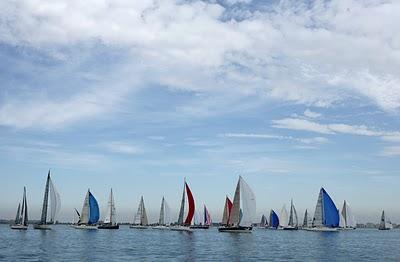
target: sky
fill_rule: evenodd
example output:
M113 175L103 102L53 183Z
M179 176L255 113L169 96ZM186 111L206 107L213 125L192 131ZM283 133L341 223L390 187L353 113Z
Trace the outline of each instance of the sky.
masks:
M301 219L305 209L314 212L319 190L323 185L340 209L345 198L360 222L378 222L383 208L393 222L400 222L399 192L400 129L400 35L397 28L400 23L400 2L387 0L284 0L280 1L224 0L218 1L132 0L2 0L0 4L0 218L13 218L22 195L23 185L27 187L29 214L32 219L39 219L47 171L51 168L53 180L61 195L62 208L59 220L72 221L75 207L80 210L88 187L99 202L102 214L106 207L109 191L113 187L119 221L132 221L140 199L143 194L150 221L156 221L163 195L171 207L173 218L177 217L184 176L193 192L197 206L207 205L214 220L220 221L226 194L232 198L238 178L241 174L253 190L257 199L257 220L271 209L278 211L293 198Z

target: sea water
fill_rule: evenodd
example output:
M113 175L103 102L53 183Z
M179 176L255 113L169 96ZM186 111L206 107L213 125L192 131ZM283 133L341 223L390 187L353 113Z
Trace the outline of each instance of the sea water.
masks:
M216 228L194 231L193 233L150 229L143 230L131 229L127 226L121 226L119 230L80 230L64 225L55 225L51 231L34 230L32 226L26 231L11 230L8 225L0 225L0 261L7 261L172 261L400 261L400 230L381 231L374 229L359 229L350 231L332 232L287 231L279 230L254 229L252 233L219 233Z

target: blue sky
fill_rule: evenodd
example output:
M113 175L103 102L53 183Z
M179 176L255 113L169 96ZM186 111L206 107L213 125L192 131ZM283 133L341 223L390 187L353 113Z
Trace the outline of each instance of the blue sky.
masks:
M383 208L395 222L400 222L399 197L400 111L400 35L398 31L400 4L396 1L361 1L351 0L313 1L164 1L47 1L21 0L0 2L0 158L2 180L0 194L0 218L13 218L23 187L27 186L31 217L38 219L47 169L52 168L54 180L62 197L61 220L72 220L74 207L81 208L86 189L90 187L104 209L111 186L114 191L121 220L130 221L143 194L151 219L155 221L163 195L177 214L184 176L188 180L198 205L207 204L215 220L220 220L225 194L232 196L239 173L244 177L257 196L257 214L268 213L271 208L278 210L292 198L302 214L307 207L313 213L319 187L324 186L339 207L345 198L356 213L358 221L377 221Z

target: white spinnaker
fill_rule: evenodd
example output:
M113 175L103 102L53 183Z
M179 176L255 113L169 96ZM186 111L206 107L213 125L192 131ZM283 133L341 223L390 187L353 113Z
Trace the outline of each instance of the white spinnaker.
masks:
M255 217L256 209L256 201L255 196L253 192L249 186L240 175L239 180L240 182L241 200L242 216L239 225L241 226L245 226L249 227L252 226L252 223Z
M286 208L286 205L283 205L283 206L280 213L279 221L279 225L282 227L287 227L288 225L288 212Z
M81 213L80 222L80 223L85 224L87 224L89 221L89 214L90 210L89 203L89 191L88 191L85 198L82 209Z
M55 222L57 216L60 211L61 207L61 201L60 196L54 184L52 179L50 178L49 192L50 194L50 222Z

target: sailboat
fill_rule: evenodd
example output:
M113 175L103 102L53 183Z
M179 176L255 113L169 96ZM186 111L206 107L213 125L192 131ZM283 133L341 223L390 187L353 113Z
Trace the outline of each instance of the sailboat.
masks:
M264 228L268 227L268 224L266 216L263 214L261 218L261 220L259 226L260 228Z
M304 230L313 231L324 231L333 232L337 231L339 224L339 213L337 208L333 201L323 187L322 189L321 187L314 214L314 216L311 228L307 228Z
M195 221L194 225L190 226L191 229L208 229L212 223L211 217L208 210L204 204L203 215L199 217L201 218L197 220L199 221Z
M312 226L311 218L309 217L307 209L305 211L303 222L302 228L308 228Z
M282 229L288 226L288 212L286 208L286 205L284 204L280 212L279 221L279 228Z
M270 220L269 227L271 229L277 229L280 223L278 215L276 214L274 210L272 210L270 211L270 215L269 222Z
M231 214L231 212L233 204L231 200L226 195L226 200L225 202L223 214L221 226L226 226L230 224L229 222Z
M142 196L139 204L138 209L134 218L134 221L132 225L130 225L130 228L141 229L147 229L148 227L148 220L146 210L145 208L143 196Z
M81 229L97 229L96 225L99 219L100 213L98 203L94 196L93 195L90 191L90 189L88 189L83 205L82 210L80 214L77 212L79 217L79 221L78 222L74 227L74 228Z
M181 204L178 219L177 224L171 227L170 229L174 231L184 231L191 232L190 226L194 215L195 209L195 203L193 195L188 185L184 179L184 187L182 195ZM185 205L186 195L187 193L188 207L188 212L185 221L183 220L185 211Z
M46 182L43 203L41 217L41 219L39 223L34 225L34 229L49 230L51 230L50 224L54 224L56 215L59 213L61 204L60 200L60 196L56 189L50 176L50 170L49 170ZM48 212L49 206L50 208L50 219L48 222ZM49 194L50 195L50 207L49 205Z
M119 229L119 225L116 222L116 212L114 198L112 189L111 189L109 198L108 203L107 211L106 215L102 224L98 226L98 229Z
M231 215L228 226L218 228L219 232L243 232L250 233L252 230L252 223L255 216L256 208L256 203L255 196L253 192L249 186L240 175L239 179L236 187Z
M289 214L289 218L288 225L282 229L286 230L297 230L298 228L298 219L297 212L294 206L293 201L292 199L291 201L291 205Z
M28 213L26 195L26 188L24 186L22 205L20 203L18 206L16 217L14 223L15 224L10 225L11 229L26 230L28 229Z
M351 210L349 206L346 201L345 199L344 202L340 216L339 227L339 229L346 230L350 229L351 230L356 229L356 222Z
M159 218L158 224L155 226L151 228L155 229L161 229L161 230L165 229L169 229L170 221L170 209L164 197L163 196L161 203L160 213Z
M393 226L391 222L385 215L385 211L383 210L382 212L381 219L378 229L381 230L390 230L394 227Z

